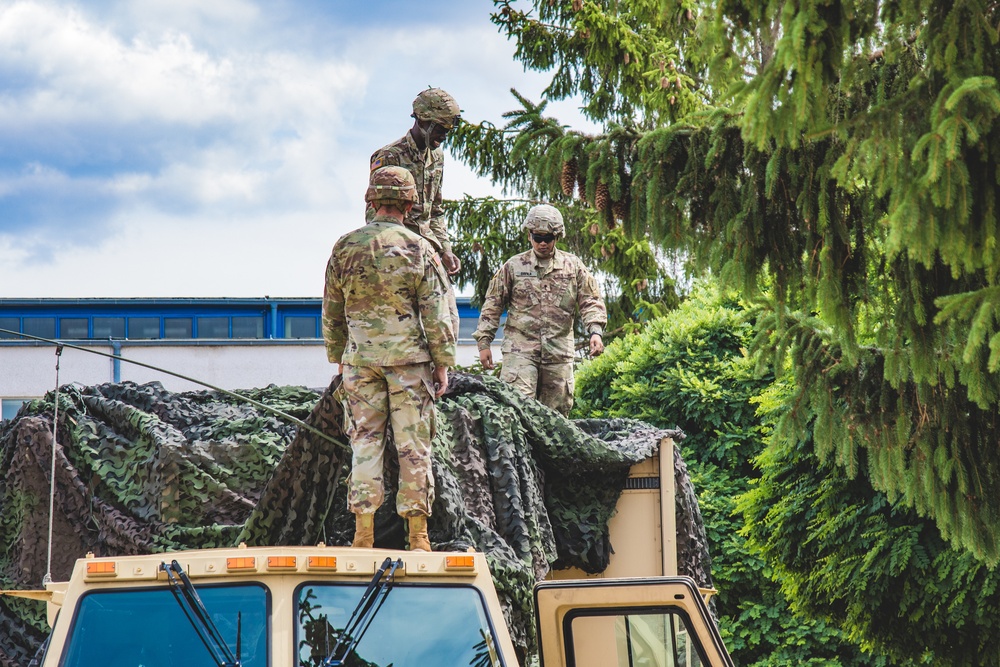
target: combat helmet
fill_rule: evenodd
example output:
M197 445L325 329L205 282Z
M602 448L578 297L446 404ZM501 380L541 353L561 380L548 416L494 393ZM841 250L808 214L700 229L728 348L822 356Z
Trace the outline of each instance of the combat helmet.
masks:
M412 175L407 169L397 166L385 166L371 172L369 186L365 195L365 202L392 200L393 201L412 202L416 201L416 186Z
M564 224L562 214L553 206L546 204L539 204L530 209L523 223L523 228L529 232L534 232L544 234L551 233L558 237L562 237L564 233Z
M413 117L419 120L434 122L448 130L452 129L459 123L461 110L456 101L449 93L439 88L429 88L419 93L413 102Z

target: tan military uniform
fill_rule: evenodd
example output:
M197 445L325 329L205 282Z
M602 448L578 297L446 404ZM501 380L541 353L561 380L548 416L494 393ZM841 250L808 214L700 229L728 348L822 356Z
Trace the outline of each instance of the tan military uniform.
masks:
M407 169L414 178L417 191L417 198L405 221L406 226L430 241L438 251L451 251L451 244L447 231L447 223L444 215L442 189L444 158L443 149L439 147L428 151L420 151L409 130L404 136L395 142L383 147L372 154L370 165L372 171L385 166L400 166Z
M606 308L596 280L577 256L556 249L552 258L541 260L530 250L508 260L492 279L482 306L478 328L473 334L480 350L487 349L495 337L501 315L506 309L507 317L504 331L502 379L515 385L524 393L565 414L571 409L573 401L573 361L575 350L573 326L577 312L588 335L603 332L607 319Z
M405 219L405 225L429 241L438 252L452 252L452 246L448 235L446 219L444 215L442 191L444 156L441 147L428 151L420 151L409 130L402 138L372 153L370 165L371 171L387 166L399 166L408 170L414 178L417 191L417 199ZM456 338L459 330L459 319L454 289L449 279L448 305ZM369 221L374 214L374 209L369 208L367 214Z
M447 321L446 280L438 255L427 241L390 219L375 217L369 224L342 237L336 243L327 266L323 310L324 335L329 361L342 364L348 432L354 453L347 505L354 514L372 513L383 502L383 461L387 424L391 429L400 460L401 478L396 503L399 515L429 514L433 500L430 447L434 426L434 391L430 366L452 366L455 361L455 337Z

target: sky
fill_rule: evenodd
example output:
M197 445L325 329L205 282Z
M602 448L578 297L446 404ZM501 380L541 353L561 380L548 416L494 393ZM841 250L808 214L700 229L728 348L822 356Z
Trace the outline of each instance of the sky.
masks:
M492 0L0 0L0 297L319 297L328 253L339 236L362 224L369 154L408 131L413 97L426 86L442 87L457 99L468 121L502 123L502 113L516 107L511 87L537 101L548 80L544 74L526 71L513 59L514 47L489 20ZM447 154L443 196L500 194L498 190ZM550 106L554 115L576 113L570 101Z

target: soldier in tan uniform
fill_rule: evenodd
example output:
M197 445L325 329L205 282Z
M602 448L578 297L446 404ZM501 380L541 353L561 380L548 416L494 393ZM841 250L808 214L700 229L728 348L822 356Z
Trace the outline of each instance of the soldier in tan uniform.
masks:
M592 357L603 353L603 332L607 319L606 308L596 280L577 256L555 249L555 242L565 232L561 213L551 205L541 204L530 209L524 223L532 249L508 260L493 277L482 306L478 327L472 336L477 340L481 363L487 370L494 367L491 347L503 312L507 310L501 379L511 383L525 394L566 415L573 406L574 323L577 312L589 337L589 350Z
M370 223L338 239L327 266L323 308L323 327L328 359L341 365L345 395L345 412L353 454L347 506L356 516L354 547L372 547L374 539L374 513L383 501L383 460L387 429L391 427L400 465L396 510L408 521L410 550L431 550L426 529L435 491L431 467L431 442L434 432L434 400L448 388L448 368L455 363L455 336L449 323L446 297L447 280L437 252L426 240L403 226L403 219L417 197L413 178L405 168L387 167L372 172L366 198L376 209Z
M461 264L457 256L453 253L442 202L442 188L444 160L441 144L449 131L459 123L461 110L453 97L440 88L430 88L421 92L413 101L414 124L403 137L373 153L370 164L372 171L385 166L399 166L409 170L415 181L417 197L404 222L406 226L428 240L438 252L448 275L458 274ZM449 283L448 303L455 333L457 338L459 319L454 290ZM369 206L368 212L369 220L374 211Z

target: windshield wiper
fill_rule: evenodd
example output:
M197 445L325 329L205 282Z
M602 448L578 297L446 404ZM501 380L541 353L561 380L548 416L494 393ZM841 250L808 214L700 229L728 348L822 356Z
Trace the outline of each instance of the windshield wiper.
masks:
M237 640L235 657L227 645L189 578L178 561L174 560L169 563L163 561L160 566L166 573L171 590L192 626L219 667L241 667L241 612L237 618Z
M395 572L403 565L401 558L394 561L387 557L372 579L339 636L336 644L328 656L320 663L321 667L342 667L350 654L361 640L386 598L393 585Z

